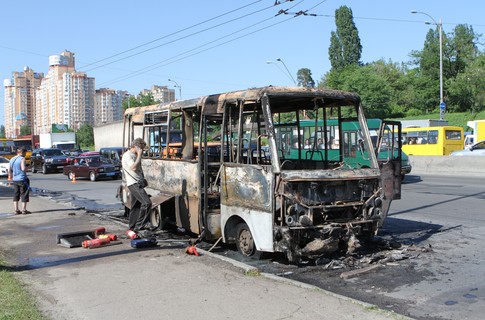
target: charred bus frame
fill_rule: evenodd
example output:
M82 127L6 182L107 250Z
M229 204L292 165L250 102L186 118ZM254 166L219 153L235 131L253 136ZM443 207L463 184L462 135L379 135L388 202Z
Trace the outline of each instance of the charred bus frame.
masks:
M348 92L297 87L273 87L272 86L205 96L200 98L125 110L123 146L127 147L141 126L143 138L151 144L142 160L142 164L148 184L147 190L152 199L151 222L161 228L167 223L173 223L209 240L221 238L224 243L235 243L242 255L251 256L259 252L284 252L290 261L297 261L303 257L313 258L342 249L352 250L358 239L369 238L376 234L386 217L392 200L400 197L400 159L377 160L359 96ZM327 119L337 119L339 128L345 119L344 113L359 121L363 140L358 142L368 151L369 167L356 169L346 164L341 145L339 158L328 159L328 147L321 150L305 150L300 146L298 159L285 159L282 151L277 148L282 145L274 124L289 118L294 119L297 126L302 115L310 116L325 127ZM122 200L128 209L133 205L127 188L122 187ZM182 141L170 142L170 130L182 130ZM165 143L153 142L165 135Z

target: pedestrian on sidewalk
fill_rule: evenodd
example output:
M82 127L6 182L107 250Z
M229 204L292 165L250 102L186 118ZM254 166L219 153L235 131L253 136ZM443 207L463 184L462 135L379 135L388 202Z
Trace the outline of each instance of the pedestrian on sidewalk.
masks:
M17 155L10 160L9 165L8 177L12 180L14 189L14 198L13 196L14 210L15 214L30 214L31 212L27 210L27 204L29 201L30 181L28 178L26 171L27 170L26 165L25 157L26 153L26 149L21 147L22 148L17 148ZM22 203L22 211L19 210L19 199Z
M149 216L152 204L150 198L144 189L147 185L141 164L141 162L143 151L146 147L146 142L141 138L137 138L132 141L130 148L122 155L122 168L127 187L130 191L133 200L132 207L129 214L129 229L137 233L143 230L151 230L154 228L149 221Z

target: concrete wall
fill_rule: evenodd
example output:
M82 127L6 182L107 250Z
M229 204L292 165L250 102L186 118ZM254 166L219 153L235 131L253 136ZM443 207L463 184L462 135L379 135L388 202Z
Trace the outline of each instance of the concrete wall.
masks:
M114 122L114 123L93 127L94 140L95 144L95 150L98 151L102 148L107 147L123 147L123 121ZM135 138L141 137L142 133L142 129L140 125L135 131Z
M465 175L473 175L485 177L485 156L409 156L412 167L411 175L416 174L429 174L452 175L456 176Z

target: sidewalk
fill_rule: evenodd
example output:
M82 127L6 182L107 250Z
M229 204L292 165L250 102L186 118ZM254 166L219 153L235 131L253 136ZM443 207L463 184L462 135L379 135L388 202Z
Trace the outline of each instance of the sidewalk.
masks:
M271 275L259 274L249 266L232 263L203 250L199 250L199 256L187 255L184 251L186 243L174 243L150 249L131 249L129 239L121 239L122 244L92 249L66 248L56 244L56 235L61 233L90 230L103 226L109 232L123 236L126 226L104 220L99 216L93 215L32 195L28 208L33 214L16 216L12 214L12 189L0 183L0 249L8 252L10 262L16 273L37 297L42 310L52 319L145 319L248 319L252 320L293 319L370 319L405 319L400 316L354 300L327 292L317 288Z

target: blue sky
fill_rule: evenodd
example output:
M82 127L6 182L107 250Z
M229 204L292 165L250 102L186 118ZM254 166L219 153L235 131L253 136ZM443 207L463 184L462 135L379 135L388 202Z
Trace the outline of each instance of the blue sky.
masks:
M477 33L485 33L483 17L485 2L473 0L452 1L448 0L351 0L347 1L327 0L296 0L275 5L275 0L254 0L164 1L156 0L122 1L105 0L65 1L52 0L46 1L26 0L1 3L0 20L3 31L0 40L0 76L2 83L0 90L0 124L4 123L3 99L4 95L3 80L27 66L37 72L48 73L48 57L67 50L75 53L77 70L96 78L96 88L108 88L126 90L133 94L152 85L167 85L173 88L175 82L168 82L169 77L180 85L183 99L214 93L270 85L292 85L293 81L286 71L287 67L294 79L299 68L309 68L317 83L330 68L328 53L330 33L335 30L334 12L343 4L351 8L363 47L362 62L368 62L384 59L396 62L408 62L410 51L422 49L426 33L432 26L425 24L430 18L422 14L411 14L412 10L425 12L436 21L442 20L444 31L448 33L458 24L470 24ZM308 15L295 17L294 13L307 10ZM288 14L276 14L281 10L287 10ZM179 99L179 88L174 88Z

